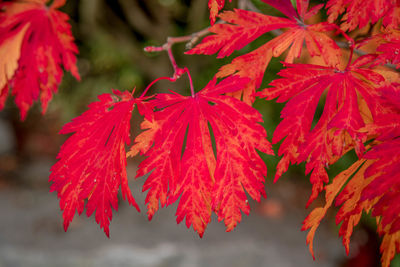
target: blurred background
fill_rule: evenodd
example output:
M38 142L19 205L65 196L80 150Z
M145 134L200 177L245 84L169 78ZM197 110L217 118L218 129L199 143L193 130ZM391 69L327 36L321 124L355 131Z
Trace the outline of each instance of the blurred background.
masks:
M226 233L224 224L213 217L204 236L201 240L192 229L187 229L184 224L177 225L174 216L176 205L172 205L159 211L150 223L147 219L144 203L144 194L140 192L144 179L133 180L139 160L131 159L128 163L128 176L133 193L143 212L140 213L122 201L110 225L111 238L107 238L92 218L75 217L67 233L63 231L61 214L56 193L49 193L48 177L50 168L55 162L59 147L67 138L57 134L63 124L82 113L90 102L95 101L98 94L111 92L111 88L130 91L136 88L136 94L140 93L151 81L161 76L171 76L173 71L166 53L144 53L143 48L149 45L162 45L169 36L187 35L209 26L207 0L70 0L61 10L70 15L70 20L79 50L78 65L82 79L80 83L67 73L45 116L41 116L38 104L31 110L25 122L19 122L19 114L11 98L0 116L0 267L19 266L254 266L379 266L379 237L375 236L374 222L365 217L353 236L350 255L346 256L337 233L333 210L324 220L317 232L314 243L316 258L314 262L305 243L306 233L300 231L301 223L312 208L324 204L323 198L319 198L307 211L305 207L311 188L304 174L304 165L292 167L276 184L272 184L278 157L264 156L269 172L266 181L267 198L258 203L251 202L252 211L250 216L245 216L234 232ZM271 37L267 34L227 59L218 60L213 56L184 56L185 44L176 44L173 49L178 65L188 67L194 80L195 89L199 90L211 79L218 69L236 56L254 49ZM279 113L284 105L257 100L255 107L263 113L266 128L270 138L279 120ZM153 92L166 92L169 88L182 93L189 93L188 81L184 78L175 83L159 82L152 88ZM280 59L273 59L265 75L262 88L275 78L281 66ZM350 153L329 170L332 177L352 162L355 156ZM253 4L268 14L280 14L257 0ZM140 118L135 114L132 123L133 133L137 135ZM226 9L237 7L238 2L227 3ZM392 266L400 266L398 257Z

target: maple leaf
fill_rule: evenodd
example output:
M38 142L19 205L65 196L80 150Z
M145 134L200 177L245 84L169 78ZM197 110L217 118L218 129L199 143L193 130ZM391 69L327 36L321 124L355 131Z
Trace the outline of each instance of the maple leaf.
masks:
M387 231L390 235L400 230L400 206L398 205L400 198L400 156L398 152L400 147L400 105L398 101L400 98L400 88L398 89L394 86L390 86L382 89L382 96L385 100L387 105L391 105L392 110L379 116L374 123L367 125L363 130L371 134L377 135L376 140L380 142L364 155L365 158L375 162L365 171L366 178L374 177L373 181L363 190L362 198L368 200L373 200L377 201L373 208L372 216L381 217L381 223L383 228L387 228Z
M28 27L26 24L25 27L21 28L16 34L9 38L5 40L1 43L0 56L3 60L0 63L0 88L2 88L1 93L7 97L8 91L8 81L11 80L14 74L18 67L18 61L20 57L21 47L23 38ZM4 108L4 104L6 99L2 100L4 101L0 101L1 109Z
M272 56L277 57L281 55L285 50L289 49L285 62L292 63L294 59L300 57L304 42L311 56L321 56L327 65L336 67L340 64L341 51L335 42L325 32L337 31L337 26L329 23L319 23L312 25L307 25L304 21L310 18L318 12L322 5L315 6L308 11L308 1L298 0L298 11L296 11L289 0L279 1L274 1L264 0L264 2L273 6L284 14L289 18L283 18L265 15L260 13L236 9L233 11L224 12L218 16L229 24L216 24L209 29L214 35L205 37L199 45L185 53L190 54L204 54L208 55L218 53L218 58L229 56L233 51L241 49L257 38L266 33L276 29L287 28L285 32L253 51L235 59L229 64L222 67L217 75L219 77L225 77L228 75L237 74L242 77L250 77L251 81L243 93L237 93L237 98L243 97L246 103L250 103L254 102L254 92L260 85L265 71Z
M236 58L229 64L222 66L216 75L219 79L220 78L226 77L234 74L244 78L250 78L250 82L246 85L245 89L229 94L234 97L250 105L255 101L255 95L254 95L256 88L259 88L262 82L264 73L272 57L272 51L269 47L264 45L257 49L251 52Z
M0 15L0 84L1 96L0 108L4 108L4 103L7 97L9 88L13 89L11 94L15 96L15 101L20 110L21 119L24 120L33 101L40 99L43 113L46 111L48 103L57 90L63 74L61 67L63 67L79 80L80 79L76 65L76 56L78 50L74 42L68 22L69 16L56 9L65 4L65 0L54 0L50 6L46 6L47 0L25 0L27 1L0 2L0 7L3 11Z
M208 5L210 12L210 22L212 26L215 23L216 19L217 16L220 10L222 10L225 4L225 0L210 0L208 1ZM231 2L231 0L228 1Z
M342 238L347 254L349 253L349 244L353 229L359 222L363 212L368 213L371 209L376 210L376 208L381 206L377 198L366 199L364 196L369 187L371 192L379 192L385 194L389 191L382 191L382 188L377 188L375 180L379 175L375 168L381 164L368 156L359 160L346 170L342 172L333 179L332 183L326 186L326 195L325 193L326 204L322 207L315 208L304 220L302 230L310 230L307 236L307 244L309 244L309 249L314 258L313 245L313 241L317 228L336 198L335 206L341 206L336 216L336 225L340 224L339 234ZM400 231L393 232L392 227L395 221L385 225L383 219L379 218L382 214L373 211L372 215L377 216L378 228L378 232L384 236L381 246L382 258L382 266L388 267L396 252L400 251ZM392 210L393 207L397 207L398 199L391 199L389 211L398 219L399 215L398 209ZM375 147L365 155L367 155L377 148ZM384 167L387 167L387 162ZM396 195L399 195L397 191Z
M293 63L293 59L300 56L304 40L311 56L322 56L327 64L334 66L339 65L341 53L340 49L333 40L328 37L324 32L338 30L334 24L326 23L320 23L312 25L307 25L303 22L316 14L323 5L316 6L306 13L308 6L308 1L300 1L301 9L299 15L291 4L289 0L279 1L286 4L292 8L288 11L285 9L278 9L289 17L289 19L265 15L260 13L236 9L233 11L226 11L219 15L220 18L230 24L216 24L208 30L215 34L205 37L199 45L185 53L190 54L201 54L210 55L218 52L218 58L229 56L234 50L239 50L260 36L270 31L282 28L289 28L286 32L267 43L273 51L275 57L281 55L286 49L290 47L286 62ZM273 2L265 0L264 2L268 3Z
M265 153L273 154L270 143L266 139L265 129L258 123L262 122L261 114L248 105L234 98L221 94L237 91L244 87L249 80L232 76L216 84L216 79L211 80L205 88L193 96L183 96L176 93L172 94L157 94L154 104L159 111L155 112L153 121L145 121L141 127L146 130L135 139L135 143L128 155L133 156L140 152L148 157L139 166L137 177L150 173L143 187L143 191L148 191L146 199L149 220L160 207L173 203L180 197L179 203L176 214L178 224L186 217L186 224L188 228L192 225L201 237L211 219L211 213L214 209L220 221L224 219L227 231L231 230L241 221L241 211L248 214L250 210L245 191L255 200L260 200L261 195L265 195L263 182L267 171L265 164L256 151L256 149ZM183 143L187 144L183 151Z
M339 191L343 183L338 186L337 180L345 178L344 182L349 181L341 192L337 191L335 196L331 195L330 199L336 196L336 206L342 205L336 216L336 224L341 224L339 231L339 235L343 237L343 244L346 248L346 252L349 253L349 244L353 229L357 225L363 212L369 213L372 209L372 216L377 217L378 227L378 232L384 236L381 246L382 258L382 266L389 266L396 252L400 251L400 222L400 210L398 206L400 189L399 183L400 159L397 152L400 147L399 141L395 139L376 145L364 155L364 158L358 161L351 167L335 178L331 185L327 186L327 195L331 187L336 187ZM320 221L313 220L312 216L308 216L304 223L306 229L311 229L307 237L307 242L311 242L310 250L312 251L312 240ZM332 203L324 207L324 212L321 216L321 220ZM344 175L345 177L339 178Z
M397 0L329 0L326 6L328 10L328 21L333 22L340 16L338 15L345 13L341 20L342 21L341 28L346 31L365 27L370 22L374 25L379 19L384 18L384 25L396 28L399 24L399 19L397 15L400 14L400 7Z
M399 27L400 25L400 2L397 0L397 4L393 4L383 18L383 25L384 25L389 28L395 29Z
M400 157L398 152L400 148L399 131L400 133L400 122L399 117L392 117L392 121L388 122L386 119L379 121L380 125L375 130L385 131L391 126L397 128L389 134L382 134L376 139L383 142L374 147L363 156L373 163L365 172L366 179L372 180L363 190L361 196L361 200L368 201L373 201L372 212L372 216L377 217L378 227L378 231L383 237L380 249L382 254L381 261L383 267L388 267L395 254L400 252L400 209L399 205L400 197ZM394 131L398 135L392 139ZM384 128L381 125L387 123Z
M326 187L326 203L324 207L314 209L303 223L303 230L311 229L306 239L312 253L312 242L315 232L326 212L336 198L335 206L341 206L336 216L336 224L340 225L339 234L342 238L347 253L349 253L349 244L353 229L359 222L363 211L369 213L372 209L372 216L377 218L379 233L384 236L381 246L382 256L382 266L388 266L396 251L400 250L399 244L400 222L399 196L400 190L400 157L398 153L400 146L400 119L399 115L400 105L396 100L400 95L395 86L380 88L381 96L385 105L392 105L388 112L378 114L373 122L360 129L360 131L376 137L375 141L368 145L366 154L349 168L334 178L331 184Z
M334 202L336 206L341 206L336 215L336 225L340 224L339 233L347 254L349 254L349 250L350 238L354 228L360 221L362 213L364 212L368 213L376 202L373 200L366 200L362 198L362 192L370 183L373 179L372 177L365 179L364 172L375 162L365 159L360 159L347 169L335 177L330 184L325 187L326 192L325 197L326 202L324 206L315 208L307 217L303 222L302 231L309 230L306 241L312 256L315 260L313 249L313 241L316 231L327 212Z
M303 222L302 231L309 230L307 236L306 241L309 246L310 252L314 259L315 259L313 248L313 241L316 231L320 224L322 220L325 216L328 210L333 204L336 197L349 180L352 175L365 163L364 159L356 161L352 166L350 166L347 170L343 171L333 179L331 184L327 185L325 188L325 200L326 202L324 206L315 208L306 218ZM348 244L347 235L343 233L343 242L346 247L346 250L348 250ZM353 225L348 225L351 227L347 227L351 234ZM362 172L358 175L363 178ZM341 230L346 226L341 225ZM354 186L350 186L351 188Z
M380 94L380 100L386 108L386 112L379 115L375 120L375 121L368 124L363 128L359 131L367 133L372 136L376 137L376 140L383 141L388 141L393 140L400 136L400 85L398 85L398 90L395 83L388 86L384 86L379 88Z
M400 148L400 118L397 112L397 117L393 116L390 122L385 118L379 122L380 124L387 123L387 127L378 127L379 130L387 130L388 126L396 129L389 134L385 134L378 136L377 140L383 141L374 147L364 155L364 158L374 161L374 163L366 170L365 174L366 178L373 177L373 181L362 191L362 198L368 200L374 200L378 202L373 207L372 215L376 217L381 217L381 223L383 227L388 227L388 232L392 234L400 230L400 206L397 204L400 200L400 156L398 152ZM393 133L398 133L392 140Z
M121 93L115 89L113 94L103 94L98 97L100 101L90 104L87 111L64 126L60 132L62 134L74 133L62 146L58 155L58 161L51 169L51 174L49 180L52 184L50 191L57 191L64 220L64 229L67 229L76 212L80 215L86 205L86 215L90 216L95 212L96 221L109 237L109 224L112 218L112 209L118 210L118 200L117 196L120 186L122 193L123 199L127 199L129 203L139 209L129 189L126 171L126 159L125 144L129 144L130 119L135 103L140 103L140 99L134 99L129 92Z
M336 206L341 206L336 216L336 223L337 225L341 224L339 230L339 236L342 236L342 241L348 255L349 251L350 238L354 227L359 223L363 210L367 213L369 212L375 201L365 201L361 198L363 189L367 187L373 179L371 178L365 178L365 172L371 165L373 161L362 159L355 163L356 166L362 164L359 169L352 168L346 172L347 176L348 182L341 192L337 195L335 203Z
M386 29L383 34L378 35L380 40L377 41L381 43L376 50L378 54L379 52L379 58L383 64L389 63L389 62L397 66L396 67L396 68L400 68L400 30L390 29Z
M278 165L275 181L285 172L290 164L296 164L306 161L306 173L312 172L310 180L313 185L312 195L307 205L323 190L323 184L329 182L325 167L333 163L348 150L355 147L357 153L360 157L364 150L363 142L366 141L366 133L358 131L366 124L361 113L370 113L373 119L383 112L383 108L378 100L379 96L377 89L384 78L379 74L363 66L372 58L368 56L359 58L345 70L341 71L335 68L308 64L291 64L285 63L286 68L277 73L284 78L275 80L270 84L273 88L267 88L262 91L258 95L269 100L276 98L279 103L288 102L281 112L282 120L275 130L272 142L276 143L284 139L279 149L279 155L283 156ZM321 116L312 129L312 125L317 106L323 94L326 94L325 105ZM363 110L359 107L360 103L365 103Z
M238 9L234 9L234 11L225 11L218 16L227 24L216 24L210 27L209 31L215 34L205 37L202 42L192 49L186 52L186 54L201 54L210 55L218 52L217 58L221 58L231 55L235 50L239 50L263 34L276 29L288 27L293 23L287 19L270 16L255 12Z

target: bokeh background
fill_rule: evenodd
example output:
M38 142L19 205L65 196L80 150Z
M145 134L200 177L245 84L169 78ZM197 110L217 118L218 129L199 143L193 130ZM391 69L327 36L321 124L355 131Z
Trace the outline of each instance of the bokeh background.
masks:
M38 105L33 108L24 122L19 121L17 109L11 99L0 116L0 266L150 266L325 266L379 266L379 238L375 233L373 221L365 217L353 236L350 256L346 256L337 233L333 210L322 223L315 240L316 262L311 256L305 243L306 233L300 231L301 223L312 208L323 204L323 198L319 198L307 211L305 207L311 188L304 174L304 165L294 166L276 184L272 182L279 157L264 156L269 172L266 181L267 198L258 203L251 201L252 211L233 232L226 233L223 223L214 216L204 236L201 240L192 229L187 229L184 224L177 225L174 216L176 204L163 209L155 215L151 223L147 220L144 202L144 194L140 190L145 178L134 179L137 165L141 159L131 159L128 163L128 175L133 193L142 210L142 214L122 201L111 223L111 238L107 238L92 218L75 217L67 233L63 231L61 214L55 193L49 193L48 175L50 167L55 163L57 153L66 136L57 135L62 125L79 115L98 94L111 92L111 88L132 91L135 87L137 95L153 80L161 76L170 76L173 72L166 53L144 53L143 48L149 45L162 45L169 36L187 35L209 26L207 4L206 0L69 0L62 10L70 15L73 32L80 50L78 65L82 79L80 83L67 73L45 116L41 115ZM188 67L191 72L196 90L201 89L213 76L220 66L229 62L233 57L250 51L273 36L265 35L229 58L217 60L214 56L185 56L185 44L176 44L173 49L178 65ZM265 125L270 138L279 120L279 113L284 105L258 100L254 106L264 114ZM169 88L182 93L189 93L188 81L183 78L175 83L161 81L152 88L153 92L166 92ZM265 75L262 88L277 77L277 73L282 66L279 58L272 60ZM350 165L355 156L351 152L329 170L331 177ZM256 6L269 14L280 14L257 0L253 0ZM136 113L132 121L132 133L137 135L140 118ZM227 10L238 6L235 0L226 5ZM400 266L400 261L397 257L392 266Z

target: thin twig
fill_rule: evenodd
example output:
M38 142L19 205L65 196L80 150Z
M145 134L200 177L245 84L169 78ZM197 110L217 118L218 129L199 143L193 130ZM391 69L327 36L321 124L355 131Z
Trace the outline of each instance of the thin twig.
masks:
M195 44L199 41L199 39L210 33L209 28L211 27L208 27L204 29L195 33L191 34L191 38L186 44L185 48L188 50L193 48ZM216 23L222 23L222 21L220 21Z
M169 59L171 63L174 70L172 77L161 77L155 80L149 84L143 92L141 96L142 98L146 94L150 87L160 80L168 80L174 82L181 77L185 73L188 75L192 97L196 96L195 95L192 79L189 71L187 67L181 68L178 66L172 52L172 46L177 43L190 42L193 38L193 34L188 36L174 37L167 37L167 41L164 45L160 46L150 46L143 48L147 52L154 52L167 51Z

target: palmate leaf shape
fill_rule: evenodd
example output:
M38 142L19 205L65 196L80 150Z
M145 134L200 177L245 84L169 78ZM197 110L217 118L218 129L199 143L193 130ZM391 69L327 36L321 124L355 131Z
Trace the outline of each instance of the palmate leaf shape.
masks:
M386 113L378 117L375 123L366 126L366 131L374 134L378 134L377 140L381 142L365 154L363 157L375 162L365 171L365 177L374 177L373 181L362 191L362 198L368 200L374 200L378 202L373 206L372 216L378 216L382 218L381 222L383 229L385 229L391 234L400 231L400 207L399 203L400 197L400 155L398 152L400 148L400 104L398 101L400 98L400 85L397 89L394 85L393 87L384 89L383 95L386 101L391 102L393 108L392 113Z
M367 115L373 119L379 114L383 113L383 108L377 100L379 96L377 88L384 79L381 75L363 66L370 61L373 56L366 56L358 59L344 71L334 68L308 64L285 64L286 68L277 73L284 78L275 80L270 84L273 88L266 88L258 95L269 100L277 98L277 102L288 102L281 112L281 121L274 132L273 143L276 143L284 139L279 149L279 155L283 156L278 165L275 181L285 172L290 164L298 164L306 161L306 173L311 173L310 181L313 185L312 194L307 205L311 203L323 188L323 184L329 182L325 167L333 163L349 149L355 147L357 153L360 157L364 149L363 142L366 141L367 134L358 130L365 125L364 117ZM326 94L325 105L321 116L312 129L312 124L317 106L324 94Z
M319 11L322 5L315 6L308 11L309 1L305 0L298 0L297 3L298 10L296 11L289 0L271 1L273 0L263 0L263 2L272 5L289 18L284 18L265 15L260 13L236 9L233 11L224 12L218 16L229 24L217 24L211 27L209 31L215 34L204 38L201 43L191 50L186 53L191 54L204 54L208 55L218 53L218 58L228 56L236 50L239 50L262 35L273 30L280 29L287 29L284 33L276 37L259 48L249 53L236 58L229 64L222 67L217 75L219 77L224 77L234 74L251 78L249 83L244 92L236 94L237 98L242 97L245 102L250 103L254 102L254 92L261 84L264 73L272 56L276 57L280 56L283 52L289 49L285 62L292 63L294 59L300 57L304 42L311 56L321 56L327 65L336 67L340 64L341 51L335 42L326 33L330 31L337 31L337 26L333 24L323 22L312 25L307 25L304 21L310 18Z
M371 200L375 200L378 202L373 206L372 215L377 217L378 216L382 218L381 222L383 227L390 225L389 230L390 234L400 231L400 167L400 156L398 152L400 148L400 139L398 139L389 140L377 145L365 154L364 158L377 160L366 171L365 176L370 177L377 176L373 180L364 190L362 194L363 199ZM400 121L397 122L400 126Z
M341 206L336 216L336 225L340 224L339 234L342 238L347 254L349 250L350 239L354 228L359 222L363 212L368 213L372 210L372 216L377 217L378 227L378 233L383 236L381 247L381 251L382 255L381 260L383 267L388 267L395 254L400 252L400 210L399 205L400 185L399 181L400 159L398 152L400 148L400 143L398 139L394 139L382 143L375 146L365 154L364 158L359 160L346 170L333 179L332 183L326 187L326 203L324 207L315 208L304 221L302 230L310 230L307 236L307 243L310 247L310 251L314 258L313 247L313 241L316 230L327 211L331 207L334 200L336 198L335 206Z
M45 5L49 0L25 0L21 1L1 2L0 7L1 11L0 17L0 109L3 108L8 95L9 88L11 88L17 105L20 111L21 119L25 119L28 110L35 100L41 99L43 114L46 110L48 103L57 90L63 74L62 67L68 71L79 80L79 76L76 64L76 55L78 50L75 44L68 21L69 17L56 9L64 5L65 0L54 0L50 6Z
M380 173L373 173L375 167L380 165L377 161L363 158L359 160L346 170L341 173L333 179L332 183L326 186L326 204L322 207L315 208L304 220L302 230L310 230L307 236L307 241L312 255L314 258L313 245L313 241L316 231L325 215L336 199L335 206L341 206L336 216L336 224L340 226L339 232L347 253L349 253L349 249L350 239L354 228L359 222L363 212L368 213L372 210L372 216L377 217L378 227L378 232L383 238L380 249L382 254L381 261L383 267L389 267L391 261L396 253L400 252L400 231L394 231L392 227L399 221L398 199L399 192L394 193L390 187L389 191L383 192L378 188L372 189L378 197L369 199L365 198L365 193L376 184L376 179L381 180ZM392 215L391 219L395 219L385 224L382 216L379 212L383 202L390 200L390 202L385 203L388 212ZM385 162L386 167L394 162L390 160ZM392 188L398 187L398 181L394 183ZM368 172L373 175L368 177ZM389 192L388 198L384 197ZM398 165L398 159L394 163ZM396 155L391 152L391 156ZM398 144L396 149L399 149ZM386 181L389 183L393 181Z
M363 183L364 179L363 173L368 165L365 164L365 159L356 161L351 167L344 171L343 171L333 179L331 183L325 187L325 200L326 202L324 206L315 208L307 217L303 222L302 231L309 230L306 241L309 246L309 250L315 260L313 248L313 240L317 229L329 209L334 203L335 198L337 197L339 193L342 195L343 199L348 200L341 209L341 213L338 213L337 219L337 223L344 218L341 217L345 211L349 217L342 223L339 233L343 238L343 243L348 254L349 248L349 243L353 228L360 220L362 210L357 202L360 198L360 193L365 186ZM358 170L360 170L351 180L350 177ZM345 189L342 188L346 185Z
M241 211L248 215L250 209L245 192L258 202L264 193L264 178L267 173L266 167L256 150L269 154L273 154L270 143L266 140L266 131L260 124L262 120L261 114L250 106L232 97L222 94L242 89L248 80L232 76L216 84L216 79L211 80L205 88L193 96L183 96L176 93L172 94L157 94L154 104L159 111L155 112L153 121L145 120L141 127L146 130L135 139L135 143L128 155L133 156L140 152L148 157L139 164L138 177L149 174L142 191L148 191L146 201L149 220L160 207L173 203L180 197L179 204L176 213L178 224L186 217L186 224L188 228L192 225L201 237L211 219L211 212L215 211L220 221L224 220L227 231L232 230L241 220Z
M126 170L126 158L125 145L130 143L129 135L131 114L135 104L141 105L141 99L134 99L129 92L121 93L115 89L113 94L103 94L98 97L100 101L90 104L87 111L64 126L60 133L65 134L74 133L70 138L63 144L57 157L59 161L52 166L49 181L52 182L51 191L56 191L60 200L60 207L63 212L64 227L66 231L76 212L81 215L86 205L86 213L89 217L95 212L95 220L109 237L109 224L112 218L112 209L118 210L118 200L117 195L120 187L124 198L139 211L139 208L134 199L128 186Z
M334 22L340 15L344 13L343 17L341 19L342 23L341 28L346 31L365 27L370 22L374 24L380 19L383 18L383 24L392 28L397 28L400 23L400 2L397 0L329 0L326 6L328 15L328 22Z
M378 231L383 237L381 248L382 256L381 261L383 266L388 266L395 253L400 251L400 210L399 206L400 184L400 156L398 152L400 148L400 108L398 100L400 96L399 90L394 86L381 89L382 101L391 107L391 111L377 116L374 122L359 130L377 137L375 142L369 144L367 148L369 151L349 168L334 178L331 184L326 187L326 206L314 209L303 223L303 230L310 230L306 238L312 254L312 244L315 232L324 216L335 200L335 206L341 206L336 216L336 224L340 225L339 234L343 239L343 243L348 254L350 239L354 227L359 223L362 213L372 211L372 216L377 217Z
M400 252L400 176L400 156L398 152L400 148L400 106L397 101L397 110L393 113L388 113L378 116L375 123L367 125L364 130L372 134L378 134L377 140L380 142L364 155L363 160L367 159L364 167L358 171L337 198L336 205L342 205L336 217L337 224L342 223L339 233L343 236L343 242L348 252L349 239L352 233L352 228L357 224L362 212L368 212L372 210L372 216L377 217L378 227L378 233L383 236L381 247L382 256L381 258L382 266L388 267L395 254ZM397 97L393 94L395 100L399 95L397 91Z

